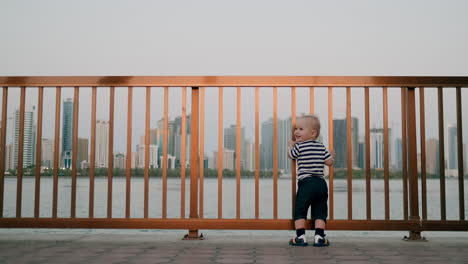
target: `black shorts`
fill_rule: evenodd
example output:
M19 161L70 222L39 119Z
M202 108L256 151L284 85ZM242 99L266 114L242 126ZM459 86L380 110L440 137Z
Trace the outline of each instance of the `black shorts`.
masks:
M294 220L303 219L307 219L307 212L310 205L311 208L311 219L320 219L326 221L328 214L328 189L326 181L322 178L313 176L302 179L298 183L298 189L296 197Z

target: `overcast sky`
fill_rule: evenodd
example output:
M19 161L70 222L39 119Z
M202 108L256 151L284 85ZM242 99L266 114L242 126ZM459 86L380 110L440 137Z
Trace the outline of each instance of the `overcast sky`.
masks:
M468 76L468 2L461 0L434 1L430 0L358 1L300 1L250 0L224 1L220 0L180 1L122 1L114 0L90 1L46 0L42 1L0 0L0 76L66 75L308 75L421 76ZM207 137L212 140L206 143L209 150L217 148L217 114L217 91L213 89L207 91ZM80 135L89 136L90 93L83 90L80 102ZM247 135L253 135L252 90L243 91L243 121L247 127ZM134 143L143 126L144 90L135 94ZM235 122L235 91L226 91L225 96L225 127ZM116 123L116 144L116 150L124 150L126 110L116 110L121 117ZM432 107L436 101L435 92L429 92L427 100L434 103L428 105L428 137L436 136L437 115ZM390 92L390 119L399 130L399 91ZM289 90L283 88L280 92L280 117L290 116ZM271 116L271 90L265 89L262 93L262 121ZM162 115L161 92L156 88L152 98L153 123ZM317 111L326 123L326 90L318 90L316 99ZM353 115L363 117L362 90L358 88L353 94ZM335 117L344 117L344 90L340 89L335 92ZM171 89L171 117L180 114L180 89ZM447 89L447 122L455 122L453 104L454 92ZM298 113L308 111L307 91L298 91ZM106 120L108 106L105 91L100 96L98 116ZM126 90L118 90L116 107L126 109ZM371 108L378 110L381 105L381 90L374 90ZM11 91L9 101L9 113L17 106L19 92ZM27 100L29 105L36 104L37 94L31 88ZM372 123L377 126L382 119L380 111L373 111ZM55 93L50 91L46 107L52 107ZM63 98L73 94L65 92ZM464 106L465 119L468 113Z

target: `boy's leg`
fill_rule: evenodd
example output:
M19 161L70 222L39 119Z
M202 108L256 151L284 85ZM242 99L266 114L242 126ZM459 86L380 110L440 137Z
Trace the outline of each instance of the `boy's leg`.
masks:
M323 238L325 234L324 235L325 227L325 221L321 219L317 219L314 221L315 225L315 235L318 235L322 237Z
M295 228L296 230L301 229L305 229L305 224L306 220L304 219L297 219L299 220L295 220Z
M315 226L316 230L318 228L326 230L325 229L325 225L326 227L325 221L321 219L316 219L315 222Z

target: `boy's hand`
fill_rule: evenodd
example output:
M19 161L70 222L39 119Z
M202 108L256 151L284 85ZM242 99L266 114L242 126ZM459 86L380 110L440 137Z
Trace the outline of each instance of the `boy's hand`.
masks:
M332 157L335 158L336 154L335 150L330 150L329 152Z
M296 143L297 142L293 140L289 140L288 144L288 148L291 149L293 148Z

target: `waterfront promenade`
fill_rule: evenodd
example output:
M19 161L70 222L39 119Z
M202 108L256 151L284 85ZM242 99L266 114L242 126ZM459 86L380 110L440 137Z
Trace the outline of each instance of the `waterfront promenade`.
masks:
M206 239L201 241L181 241L184 230L123 230L119 231L107 230L46 230L0 229L0 263L134 263L321 263L363 263L468 263L468 237L466 233L430 232L429 242L404 242L397 232L386 233L383 237L383 232L370 232L366 235L355 235L351 232L330 232L329 236L332 244L329 248L315 248L311 246L302 248L292 247L287 244L288 236L292 235L293 231L223 231L209 230L205 233Z

